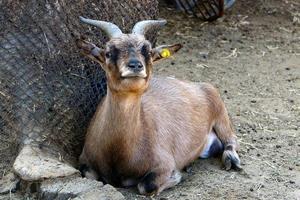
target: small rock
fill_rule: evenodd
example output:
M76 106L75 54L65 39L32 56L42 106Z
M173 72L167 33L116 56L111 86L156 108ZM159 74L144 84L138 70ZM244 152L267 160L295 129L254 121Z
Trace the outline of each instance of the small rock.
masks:
M295 184L295 181L291 180L288 182L291 184Z
M9 173L3 177L0 181L0 194L4 194L12 192L15 192L18 187L20 180L16 175L12 173Z
M34 181L41 180L45 178L50 178L63 177L75 174L80 172L74 168L70 165L66 163L60 162L58 158L56 158L49 154L36 147L31 146L29 145L25 145L17 157L13 165L14 172L23 180L30 181Z
M99 189L103 187L103 183L98 181L93 180L79 177L66 177L64 178L49 179L47 180L42 182L40 188L39 193L40 199L47 200L53 200L51 199L59 200L63 200L77 197L77 196L92 190Z
M300 13L296 13L292 14L294 15L292 20L293 24L296 24L294 25L300 24Z
M124 196L113 187L112 186L107 184L103 187L99 189L90 191L82 194L72 200L86 200L84 199L91 200L124 200L125 198Z
M277 181L280 182L284 182L284 179L281 177L277 177Z
M187 196L187 194L183 193L178 194L183 197L183 196Z
M255 190L252 188L250 188L251 193L253 191Z
M278 144L274 147L278 148L281 148L281 145Z
M207 52L199 52L200 58L204 59L208 59L209 53Z

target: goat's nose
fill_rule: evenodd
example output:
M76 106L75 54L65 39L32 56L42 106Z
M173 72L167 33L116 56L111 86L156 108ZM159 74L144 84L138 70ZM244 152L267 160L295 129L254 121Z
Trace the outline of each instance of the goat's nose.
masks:
M130 60L128 64L128 68L134 71L134 72L138 72L142 71L143 67L142 63L138 60L137 59L134 59Z

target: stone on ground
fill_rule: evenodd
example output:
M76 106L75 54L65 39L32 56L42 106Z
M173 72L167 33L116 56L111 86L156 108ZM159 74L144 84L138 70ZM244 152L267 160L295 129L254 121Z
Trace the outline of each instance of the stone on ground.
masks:
M57 158L45 152L38 148L29 145L25 145L17 157L14 163L13 167L14 171L22 180L31 181L36 181L48 178L65 177L78 173L80 172L71 166L71 165L61 162L57 156Z
M17 186L20 180L19 178L15 176L16 175L12 173L8 173L8 174L1 178L0 183L0 194L4 194L14 192L17 188Z
M103 187L99 189L90 191L82 194L72 200L124 200L125 198L124 196L113 187L112 186L107 184Z
M103 183L98 181L93 180L79 177L65 177L67 178L62 178L50 179L42 182L40 188L39 195L40 199L47 200L65 200L75 198L76 200L83 199L91 200L95 199L100 200L119 200L124 199L123 195L119 192L113 187L109 185L103 186Z

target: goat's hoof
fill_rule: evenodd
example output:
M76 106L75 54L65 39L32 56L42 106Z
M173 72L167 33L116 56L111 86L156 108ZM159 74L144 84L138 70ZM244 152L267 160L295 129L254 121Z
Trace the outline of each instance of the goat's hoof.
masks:
M243 169L242 168L241 166L239 157L236 151L234 150L225 150L223 153L222 157L222 161L224 165L225 170L227 170L234 169L239 171Z
M192 173L192 166L190 165L183 168L184 173L185 172L189 174Z
M141 195L150 196L155 195L157 192L158 188L154 183L150 183L146 184L141 182L142 183L139 183L137 187L138 187L138 190Z
M155 184L156 174L157 173L151 172L147 174L138 185L138 189L140 194L144 195L149 196L156 194L158 190L158 186Z
M99 179L98 173L97 175L97 172L92 169L87 165L86 164L82 164L79 169L79 172L80 170L82 176L88 178L86 179L97 180Z

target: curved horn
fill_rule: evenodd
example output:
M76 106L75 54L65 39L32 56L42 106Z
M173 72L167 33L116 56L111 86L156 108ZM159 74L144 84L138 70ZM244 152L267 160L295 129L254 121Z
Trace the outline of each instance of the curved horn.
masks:
M103 21L94 20L85 18L80 16L80 20L85 23L91 25L98 27L102 30L107 34L109 38L117 37L121 35L122 33L122 32L118 26L112 23Z
M165 25L168 22L165 20L146 20L138 22L134 25L134 26L132 30L133 35L134 34L138 34L143 35L147 33L148 31L149 30L154 28L158 29Z

